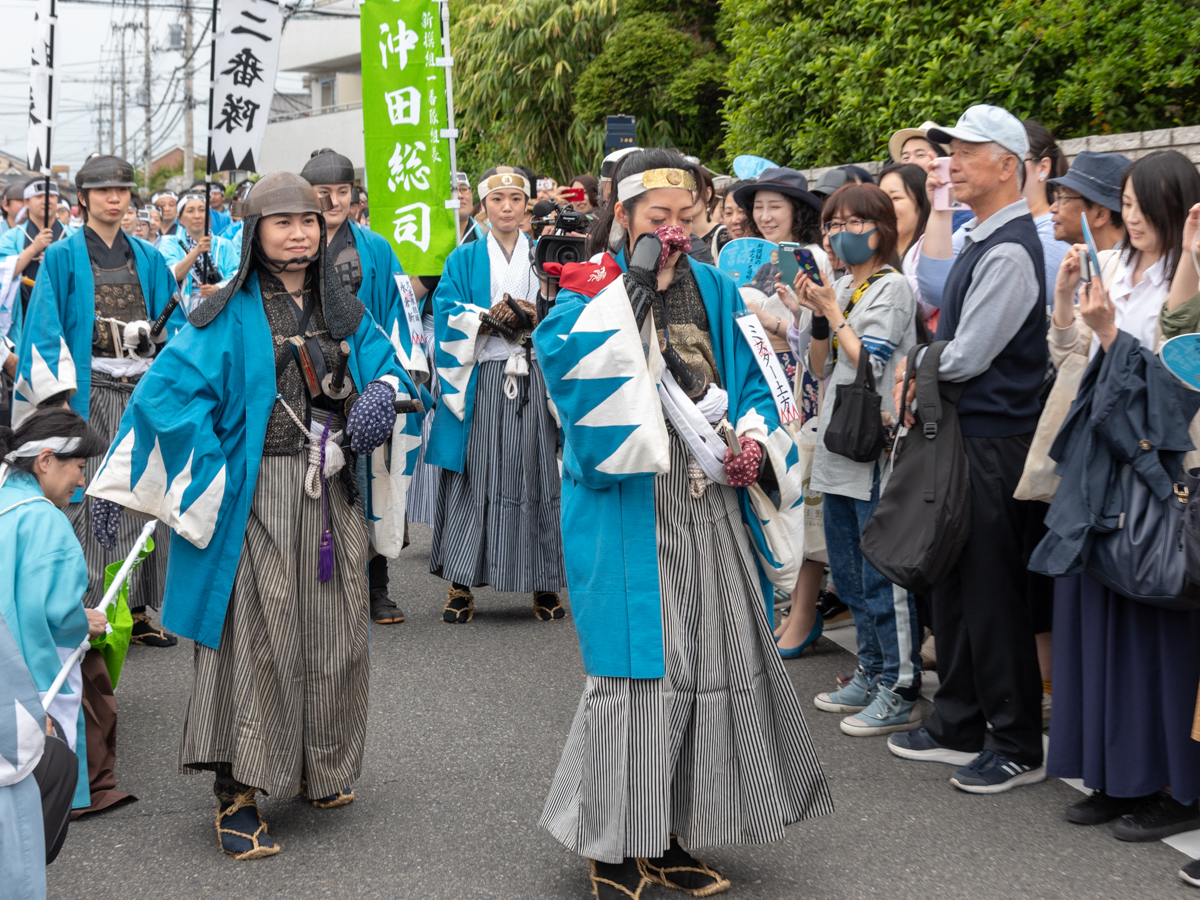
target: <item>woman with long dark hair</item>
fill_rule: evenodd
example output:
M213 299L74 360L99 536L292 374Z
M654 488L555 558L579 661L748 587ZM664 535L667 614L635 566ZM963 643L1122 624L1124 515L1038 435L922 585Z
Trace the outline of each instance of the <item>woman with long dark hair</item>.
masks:
M1069 246L1066 242L1055 240L1053 214L1050 208L1055 198L1055 185L1050 180L1064 176L1068 169L1067 160L1048 129L1034 120L1026 118L1023 122L1029 142L1029 149L1024 160L1022 195L1027 199L1043 248L1047 294L1052 293L1056 275Z
M694 167L671 150L645 150L625 157L614 179L616 197L597 222L611 255L563 271L563 281L582 287L559 293L555 306L533 335L551 399L560 417L564 444L562 526L567 577L588 680L540 821L557 840L590 861L593 896L605 900L627 900L652 882L702 897L727 889L729 880L690 854L701 847L777 841L787 824L831 811L831 801L796 698L772 641L764 579L794 578L796 565L786 540L768 540L754 500L760 488L779 490L778 510L791 510L802 494L796 467L787 464L792 438L783 429L768 383L734 318L744 310L732 279L685 256L699 181Z

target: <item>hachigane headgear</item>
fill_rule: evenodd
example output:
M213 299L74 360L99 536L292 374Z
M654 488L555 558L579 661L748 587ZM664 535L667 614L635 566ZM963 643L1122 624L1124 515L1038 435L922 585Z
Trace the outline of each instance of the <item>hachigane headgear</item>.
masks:
M76 173L75 186L78 191L114 187L122 187L132 189L137 187L133 166L122 158L109 155L94 155L87 160Z
M625 147L612 152L605 157L601 166L600 183L606 183L611 182L613 174L619 161L627 155L642 149L638 147Z
M300 260L279 261L266 258L257 235L259 221L266 216L311 213L316 215L320 230L319 246L315 253L304 261L318 264L317 283L327 328L332 339L340 340L356 332L366 309L355 296L344 289L338 276L327 259L327 231L323 213L331 206L328 197L319 197L312 185L299 175L288 172L275 172L264 176L253 185L244 201L234 201L232 212L245 217L241 235L242 245L238 272L221 287L191 311L188 319L195 327L204 327L213 321L236 292L242 289L256 264L277 273L286 265Z
M157 205L157 202L161 199L167 198L178 201L178 195L173 191L166 189L153 193L151 197L151 205Z
M509 166L498 166L487 170L477 188L478 199L482 203L488 194L494 191L504 189L522 190L528 199L533 196L532 186L527 178L518 170Z
M198 202L203 205L208 202L208 198L202 193L193 192L189 192L178 198L177 203L177 215L182 214L189 202Z
M35 196L46 194L46 183L44 179L31 182L25 186L23 193L23 197L26 201ZM49 193L55 196L59 196L59 189L52 180L49 185Z
M675 168L651 169L622 178L617 187L617 200L624 202L649 190L659 188L681 188L694 194L698 190L695 176L687 170Z
M356 181L354 167L349 158L329 148L323 148L313 152L299 174L311 185L327 185L352 184Z

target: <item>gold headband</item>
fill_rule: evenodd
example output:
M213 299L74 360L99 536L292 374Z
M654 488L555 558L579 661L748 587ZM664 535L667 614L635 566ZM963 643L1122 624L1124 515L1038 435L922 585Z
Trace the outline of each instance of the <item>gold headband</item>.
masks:
M527 178L519 172L498 172L478 184L477 191L480 202L490 193L495 190L506 189L522 190L528 197L532 196L531 187Z
M676 168L652 169L623 178L618 184L617 192L619 200L625 201L654 188L681 188L693 193L698 190L694 175L688 171Z

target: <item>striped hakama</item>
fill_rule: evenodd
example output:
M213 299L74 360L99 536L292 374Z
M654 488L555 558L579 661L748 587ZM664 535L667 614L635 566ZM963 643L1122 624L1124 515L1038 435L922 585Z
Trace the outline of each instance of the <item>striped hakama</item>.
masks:
M529 395L522 409L520 396L512 400L504 395L505 361L479 362L473 415L463 473L441 470L429 570L447 580L470 586L489 585L497 591L512 592L559 591L565 582L560 519L561 484L556 456L558 430L547 408L545 383L535 359L521 389Z
M441 468L425 463L425 455L437 406L427 412L422 422L421 435L421 446L407 493L406 507L408 522L421 522L432 527L435 521ZM430 371L429 389L436 404L440 396L440 385L434 360L434 318L431 313L423 317L426 353Z
M131 515L122 515L114 549L106 550L94 538L91 531L91 497L84 496L82 503L72 503L66 508L66 513L81 544L87 566L89 587L84 597L85 607L96 607L104 595L104 567L113 562L123 561L131 550L145 524L144 520ZM119 429L120 421L135 386L132 382L123 383L102 372L92 370L88 423L110 444ZM170 528L160 522L153 534L155 548L131 575L128 604L132 608L142 607L161 608L165 585L170 536ZM85 468L85 480L90 483L106 457L98 456L87 460Z
M327 478L327 500L336 560L332 581L318 581L318 544L322 528L321 501L304 493L307 453L263 457L218 650L195 644L195 676L187 710L179 762L180 769L212 769L215 763L231 763L233 778L278 797L296 796L305 777L310 797L323 797L349 787L360 775L365 740L369 673L368 640L367 531L360 503L349 504L338 477Z
M698 500L688 495L687 448L671 430L671 469L655 479L656 534L661 591L666 678L652 679L589 676L540 823L567 848L587 858L614 863L628 857L661 857L674 833L688 850L721 845L764 843L781 839L786 824L833 812L832 800L793 690L772 639L754 556L733 489L712 483Z

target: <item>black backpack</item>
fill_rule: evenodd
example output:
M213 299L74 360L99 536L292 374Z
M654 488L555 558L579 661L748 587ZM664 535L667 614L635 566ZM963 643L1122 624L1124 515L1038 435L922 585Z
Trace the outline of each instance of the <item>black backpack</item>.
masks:
M908 356L902 396L907 396L909 383L916 370L916 422L910 431L897 438L893 451L893 470L876 509L861 538L862 555L882 574L893 583L915 593L927 593L945 577L957 561L970 532L971 516L969 470L955 404L962 393L963 385L938 381L939 360L947 340L930 344L918 370L915 359L922 345L913 348Z

